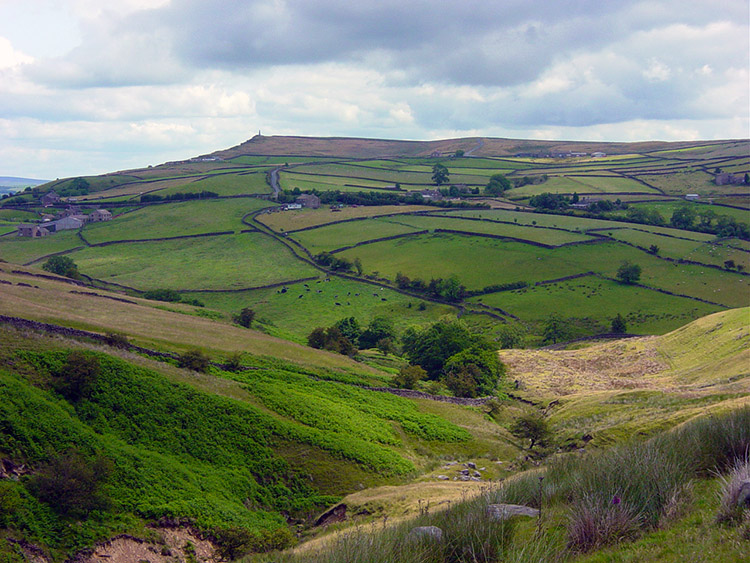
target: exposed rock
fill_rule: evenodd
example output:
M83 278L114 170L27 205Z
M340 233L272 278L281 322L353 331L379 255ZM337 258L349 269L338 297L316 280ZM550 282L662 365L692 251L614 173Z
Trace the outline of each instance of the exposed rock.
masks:
M441 528L434 526L425 526L421 527L417 527L411 530L408 536L415 539L426 539L438 541L441 541L443 536L443 532Z
M481 473L478 471L474 471L472 474L473 477L481 477Z
M470 469L476 469L476 464L473 462L469 462L465 463L465 466L469 468Z
M327 525L345 520L347 509L347 505L343 504L339 504L324 512L315 522L314 526L327 526Z
M521 516L538 517L539 514L539 510L527 506L510 504L492 504L487 507L487 514L490 519L500 521L507 519L514 516Z
M450 478L449 476L445 475L438 475L437 478L439 480L449 480Z
M463 470L459 470L459 474L464 475L469 475L469 470L467 469L461 469Z
M0 462L0 479L8 479L17 480L21 476L31 472L22 464L17 464L8 459L2 459Z

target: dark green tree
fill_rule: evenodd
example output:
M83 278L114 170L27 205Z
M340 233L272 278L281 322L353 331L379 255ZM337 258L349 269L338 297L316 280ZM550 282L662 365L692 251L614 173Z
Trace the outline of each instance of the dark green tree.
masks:
M616 279L621 283L629 285L637 283L640 279L642 270L640 266L625 260L617 270Z
M354 316L341 319L333 326L336 326L344 337L348 338L352 342L357 342L361 334L362 330L358 322Z
M112 471L112 463L104 458L89 459L77 450L72 450L53 458L39 468L28 484L33 495L48 505L60 515L84 518L93 510L104 509L108 506L109 502L101 487Z
M447 168L443 165L437 162L432 169L432 179L436 186L440 186L449 182L449 172Z
M621 334L626 333L627 329L626 321L619 312L611 321L611 333Z
M250 328L255 317L255 313L254 310L248 307L244 307L240 312L234 320L241 326L246 328Z
M427 375L426 371L417 365L408 365L401 368L398 374L394 378L393 383L397 388L413 389L417 382L426 379Z
M546 445L552 434L550 427L546 419L542 415L535 413L530 414L525 414L516 419L509 429L512 434L518 438L522 439L526 439L530 441L529 449L533 449L535 445Z
M52 256L43 264L42 269L49 272L62 276L74 279L80 279L80 275L78 271L77 266L71 258L66 256Z
M379 340L386 338L395 338L396 335L392 320L387 317L379 316L372 319L367 327L359 337L359 348L364 349L375 348Z
M484 189L484 193L488 195L502 195L502 193L512 187L510 181L502 174L493 174L490 178L487 184Z
M497 355L496 351L485 346L474 345L455 354L446 360L443 370L446 375L446 385L450 390L451 386L448 381L449 375L461 372L460 380L464 380L470 375L474 381L474 392L481 395L489 395L495 393L499 379L504 371L504 367Z
M679 229L684 229L688 230L692 228L696 219L697 214L694 208L686 205L683 205L674 211L670 220L671 225Z
M471 334L465 324L459 321L439 321L421 330L407 329L402 338L402 345L404 353L412 365L419 365L427 372L430 379L437 379L442 375L445 362L452 356L474 345L491 346L487 344L478 336Z
M564 340L568 333L567 323L556 313L552 313L546 321L543 333L543 337L544 342L551 342L555 344L559 341Z
M57 391L70 402L77 402L84 398L88 397L100 373L100 364L98 358L78 350L69 351L66 361L57 372L54 384Z
M200 372L206 372L210 364L210 359L205 353L198 349L192 349L185 352L178 357L178 363L179 367Z

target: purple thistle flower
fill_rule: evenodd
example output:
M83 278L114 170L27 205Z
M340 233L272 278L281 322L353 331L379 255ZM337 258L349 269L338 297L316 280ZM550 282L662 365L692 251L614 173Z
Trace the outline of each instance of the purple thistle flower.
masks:
M615 505L619 505L621 502L621 500L619 496L615 495L612 499L612 504Z

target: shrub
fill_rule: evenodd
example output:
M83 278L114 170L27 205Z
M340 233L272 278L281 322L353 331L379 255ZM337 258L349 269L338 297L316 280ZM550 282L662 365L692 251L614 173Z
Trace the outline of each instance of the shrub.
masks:
M632 263L628 261L624 261L617 270L616 278L619 282L628 285L636 284L640 279L642 270L640 266Z
M80 351L75 350L68 353L67 360L56 374L55 389L66 399L72 402L76 402L88 396L100 373L100 367L99 360L94 356L88 355Z
M114 348L123 349L127 349L130 347L130 343L126 335L111 332L107 332L105 336L107 344L108 345Z
M545 418L541 415L536 413L530 413L523 415L516 419L509 429L512 434L521 439L528 439L530 442L529 449L533 449L536 444L545 446L552 434L549 424Z
M144 298L152 300L157 300L167 302L179 302L183 300L180 293L175 290L166 288L157 289L146 291L143 295Z
M200 350L196 349L191 349L180 355L178 359L178 363L179 367L201 372L206 372L210 364L210 360L208 356Z
M250 328L255 317L255 311L248 307L244 307L240 312L235 319L238 324L246 328Z
M409 389L413 389L417 382L426 378L427 375L426 371L419 366L408 365L401 368L398 375L393 380L394 385L399 388Z
M618 313L611 321L611 333L622 334L627 331L627 326L624 318Z
M39 469L29 482L29 489L39 500L47 504L60 515L68 515L76 517L84 517L93 510L107 508L108 500L101 490L101 486L112 470L112 464L104 458L87 459L79 451L71 450L60 456L53 458Z
M49 272L62 276L74 279L80 279L80 275L78 271L77 266L71 258L66 256L52 256L43 264L42 269Z

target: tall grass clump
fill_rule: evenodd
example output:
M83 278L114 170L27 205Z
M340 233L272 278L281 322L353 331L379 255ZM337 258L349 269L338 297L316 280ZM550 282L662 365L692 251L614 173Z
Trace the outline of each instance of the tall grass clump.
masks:
M750 406L745 406L727 413L703 417L690 421L659 438L675 456L689 458L696 473L707 476L720 472L727 472L740 460L745 459L750 453Z
M750 511L746 504L746 500L742 504L740 498L742 491L742 487L744 483L750 482L750 457L745 457L743 461L738 461L728 474L721 477L720 502L719 508L716 519L718 523L735 523L739 522L744 518L750 517Z

